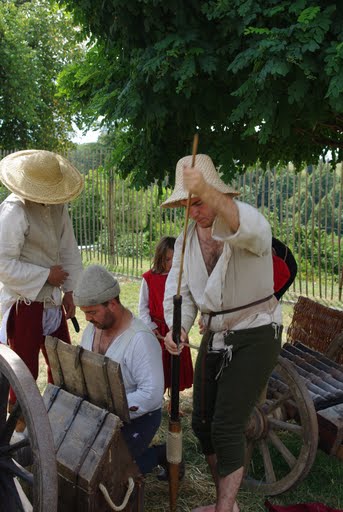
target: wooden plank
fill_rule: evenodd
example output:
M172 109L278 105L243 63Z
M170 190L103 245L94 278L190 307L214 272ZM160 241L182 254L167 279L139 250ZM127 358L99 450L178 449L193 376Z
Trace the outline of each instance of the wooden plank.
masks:
M45 345L51 369L53 381L56 386L63 387L64 382L63 375L57 352L58 338L53 337L49 336L46 336L45 341Z
M44 403L48 410L48 415L53 435L56 452L63 442L65 436L77 413L82 401L82 398L74 396L67 392L50 384L46 389L43 396ZM55 394L57 388L58 394Z
M102 476L103 465L108 462L110 467L109 469L111 473L115 472L119 470L118 466L111 464L111 460L107 461L110 449L113 444L118 450L118 442L121 425L120 419L116 416L112 414L108 414L97 435L92 446L79 470L78 485L88 492L94 491L101 480Z
M87 390L80 360L82 351L83 349L79 346L70 345L58 339L57 352L63 376L64 388L72 394L83 397L87 397Z
M83 400L66 433L60 446L57 451L56 456L58 472L70 481L76 483L78 473L101 428L108 411L103 410L88 402ZM73 396L68 393L69 397Z
M106 368L104 368L104 356L87 350L82 350L81 359L82 370L85 381L85 385L87 389L88 399L91 403L99 407L104 408L114 413L112 402L112 398L110 392L109 387L106 383L107 376L106 372Z
M119 364L109 359L107 366L107 373L113 401L114 411L119 417L123 422L130 422L130 418L129 413L126 393L124 388L122 376L121 369Z
M119 364L100 354L96 354L87 350L83 350L81 357L81 361L83 373L88 394L88 398L90 402L100 407L105 408L118 416L123 422L129 422L129 414L126 393Z

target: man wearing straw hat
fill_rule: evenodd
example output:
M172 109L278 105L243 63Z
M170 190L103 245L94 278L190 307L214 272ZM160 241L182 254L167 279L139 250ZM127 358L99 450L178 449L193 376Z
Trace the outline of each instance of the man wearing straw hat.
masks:
M70 343L70 339L66 319L74 317L75 311L72 293L77 278L82 268L81 259L65 203L70 201L80 194L83 187L83 177L71 163L60 155L44 150L24 150L9 155L0 162L0 180L12 192L0 206L0 297L2 320L0 341L6 343L23 359L36 380L38 376L39 352L41 348L47 361L44 345L44 336L50 334ZM10 396L10 410L15 402L15 395L11 389ZM51 382L51 373L48 365L48 377Z
M187 335L199 311L201 315L201 330L204 334L196 364L194 382L192 427L199 440L216 485L217 493L216 504L200 506L193 512L239 512L236 497L243 476L244 454L244 433L246 424L254 406L265 387L269 376L277 360L281 345L281 318L280 307L274 295L271 245L272 239L270 224L254 207L234 199L239 194L222 181L208 155L197 155L195 167L191 167L192 157L185 157L177 163L175 188L172 194L161 206L166 207L186 206L190 194L190 216L195 222L188 227L184 256L180 294L182 298L182 330L180 351L187 342ZM167 323L172 330L173 296L176 292L182 253L183 233L176 242L172 268L167 279L164 304L164 312ZM165 339L166 348L173 354L178 352L170 330Z

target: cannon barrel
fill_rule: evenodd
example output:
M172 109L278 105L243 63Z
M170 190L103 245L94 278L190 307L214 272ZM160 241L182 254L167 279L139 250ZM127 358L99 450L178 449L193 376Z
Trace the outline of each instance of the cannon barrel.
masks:
M291 352L286 349L281 354L295 364L297 369L301 375L308 379L321 388L330 393L336 393L337 389L343 392L343 383L332 377L329 372L327 372L318 369L313 365L309 363L300 355Z
M288 391L288 386L277 377L279 376L272 375L269 380L268 385L268 389L267 398L272 398L272 397L276 398L280 395L285 395ZM325 408L326 398L318 394L314 391L308 388L308 392L314 404L316 409L320 409Z
M280 356L282 359L287 360L292 363L299 376L304 382L311 398L317 411L339 404L343 402L343 368L321 354L300 343L294 345L287 343L283 347ZM274 371L269 381L268 390L269 397L287 394L288 388L276 371Z
M317 411L343 403L343 368L321 354L308 348L304 344L297 343L296 346L286 343L283 347L280 356L281 359L287 360L292 363L299 376L304 382L311 398ZM275 370L271 376L268 386L268 397L286 394L288 389L286 384Z
M320 370L322 370L326 372L336 380L343 384L343 367L332 361L320 353L312 350L300 343L294 345L287 343L282 348L286 350L301 356L304 360Z
M309 347L305 345L300 342L295 342L294 345L295 346L299 348L303 351L310 354L314 355L320 361L324 363L330 367L331 368L338 370L341 374L342 370L342 365L330 359L321 353L312 349Z

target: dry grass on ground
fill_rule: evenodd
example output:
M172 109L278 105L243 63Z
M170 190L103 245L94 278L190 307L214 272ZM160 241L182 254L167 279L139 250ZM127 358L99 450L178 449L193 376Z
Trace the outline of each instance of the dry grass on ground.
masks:
M183 451L186 464L186 476L180 487L178 506L179 512L190 512L193 508L202 504L213 503L215 498L215 489L203 458L191 429L192 395L192 390L187 390L181 393L180 406L185 414L182 420L183 442ZM278 497L271 498L272 503L288 505L286 504L314 501L323 502L335 508L343 508L343 463L318 451L316 460L306 480L296 487L294 491L290 491ZM153 473L146 479L145 498L145 512L165 512L169 510L169 492L167 483L158 481ZM123 304L136 313L139 293L140 282L136 280L121 279L122 292L121 296ZM265 511L264 498L255 492L249 492L242 489L238 497L242 512L254 512ZM155 441L160 442L166 439L168 420L166 410L164 410L162 426ZM283 309L284 325L288 327L292 314L292 305L285 304ZM39 386L42 392L46 379L45 365L41 360L41 371L39 379ZM199 344L200 338L195 326L191 333L192 343ZM73 343L78 344L81 338L81 333L75 334L71 325L70 328L73 339ZM77 315L82 331L85 326L85 322L82 313L78 310ZM193 361L196 357L196 350L192 350ZM284 342L287 337L284 333Z

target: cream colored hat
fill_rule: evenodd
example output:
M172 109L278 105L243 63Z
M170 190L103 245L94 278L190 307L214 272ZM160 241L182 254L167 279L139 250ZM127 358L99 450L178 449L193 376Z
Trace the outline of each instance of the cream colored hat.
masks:
M201 171L207 183L209 184L219 191L225 194L239 195L239 192L236 191L222 181L210 157L203 154L197 154L195 162L195 167ZM177 161L174 191L168 199L161 204L162 207L177 207L181 206L180 201L188 199L188 193L183 186L183 166L191 166L192 160L192 155L183 158Z
M120 286L117 279L104 267L100 265L91 265L82 271L76 284L73 294L75 306L86 307L101 304L119 296L120 292Z
M0 179L7 188L20 197L35 202L49 204L59 204L68 202L80 194L83 187L83 177L77 169L65 158L55 153L44 150L25 150L10 154L1 160L0 165Z

